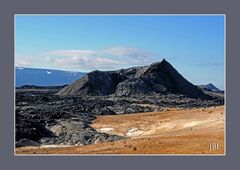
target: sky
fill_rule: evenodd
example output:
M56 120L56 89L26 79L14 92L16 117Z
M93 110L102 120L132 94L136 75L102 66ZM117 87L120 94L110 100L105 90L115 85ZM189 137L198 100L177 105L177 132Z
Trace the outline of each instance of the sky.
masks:
M114 70L122 68L145 65L160 61L164 58L173 65L178 72L195 85L211 83L224 90L224 15L16 15L15 20L15 67L22 67L56 69L62 70L88 72L95 70Z

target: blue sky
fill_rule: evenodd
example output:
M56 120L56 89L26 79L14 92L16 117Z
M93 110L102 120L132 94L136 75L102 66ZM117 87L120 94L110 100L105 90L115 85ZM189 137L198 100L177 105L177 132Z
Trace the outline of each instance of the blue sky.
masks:
M129 16L125 15L119 16L80 16L62 15L56 16L46 15L42 16L36 15L16 15L15 36L15 65L19 67L47 68L74 71L81 71L88 72L94 70L111 70L149 64L153 62L160 61L164 58L168 61L186 78L194 84L205 84L210 82L215 84L219 88L224 89L224 17L219 15L213 16L196 16L187 15L175 16L171 15L145 16Z

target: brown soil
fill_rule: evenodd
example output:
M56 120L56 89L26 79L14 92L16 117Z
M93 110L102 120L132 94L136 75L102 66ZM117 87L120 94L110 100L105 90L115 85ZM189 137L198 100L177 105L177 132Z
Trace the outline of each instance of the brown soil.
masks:
M212 107L204 109L166 109L165 111L159 112L140 113L120 115L102 116L97 117L91 126L99 131L111 134L115 134L127 137L127 139L125 140L82 146L60 147L24 147L16 149L16 154L224 154L224 106ZM210 150L210 144L218 144L218 148L214 150Z

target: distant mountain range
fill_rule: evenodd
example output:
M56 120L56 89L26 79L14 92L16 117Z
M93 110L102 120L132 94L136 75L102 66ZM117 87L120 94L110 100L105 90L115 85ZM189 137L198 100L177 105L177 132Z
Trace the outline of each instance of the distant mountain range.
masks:
M87 73L79 72L74 72L57 70L49 69L28 68L21 67L16 67L16 87L17 87L25 85L46 86L59 86L63 85L70 84L77 80L86 74Z

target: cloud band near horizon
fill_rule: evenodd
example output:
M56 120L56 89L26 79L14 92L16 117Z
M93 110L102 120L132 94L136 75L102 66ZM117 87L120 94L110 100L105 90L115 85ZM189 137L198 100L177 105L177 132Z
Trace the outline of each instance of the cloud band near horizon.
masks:
M15 65L18 67L41 67L41 65L47 66L48 68L69 70L80 71L87 71L85 72L96 70L108 70L124 68L135 66L145 65L150 64L157 61L161 61L162 57L153 54L142 49L126 47L112 47L107 49L99 50L85 50L74 49L68 50L64 49L51 51L47 52L40 57L39 56L38 60L33 61L31 57L16 56Z

